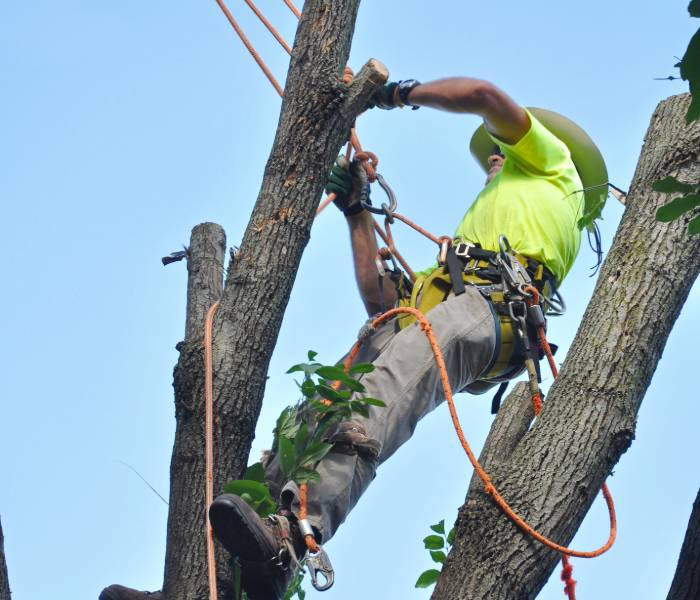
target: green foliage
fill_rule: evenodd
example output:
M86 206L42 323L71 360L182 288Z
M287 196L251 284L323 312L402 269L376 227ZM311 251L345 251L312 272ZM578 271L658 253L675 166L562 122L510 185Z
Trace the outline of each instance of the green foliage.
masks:
M333 427L357 414L368 417L370 406L381 407L386 406L383 401L373 398L353 397L353 393L361 394L365 392L365 386L354 376L372 372L374 368L370 363L360 363L353 365L347 374L341 365L324 365L316 360L317 352L308 351L308 362L293 365L286 373L302 373L304 378L298 385L303 400L295 406L285 408L278 419L273 447L279 454L281 469L287 478L299 484L319 481L319 476L314 467L331 449L332 445L325 441ZM333 386L337 381L342 385L337 389Z
M688 10L692 18L693 17L700 18L700 0L691 0L691 1L688 7Z
M295 405L284 408L277 420L274 432L273 450L279 457L280 467L286 477L298 484L320 482L320 476L314 467L333 448L326 440L334 427L356 414L369 416L370 407L384 407L386 403L377 399L352 395L365 393L365 386L354 376L373 372L374 366L368 363L359 363L352 366L347 374L341 365L325 365L316 361L317 352L308 351L308 362L293 365L287 373L303 373L303 380L298 385L303 398ZM264 469L261 463L255 463L247 468L243 479L230 482L223 487L225 492L240 495L263 519L276 511L276 504L265 483ZM283 600L292 600L295 596L300 600L304 600L306 593L301 587L304 573L299 571L293 578ZM237 564L234 576L235 600L247 600L240 586L240 568ZM341 387L334 389L333 382L340 382Z
M599 199L593 204L587 204L584 208L584 213L578 221L577 224L578 228L582 231L586 229L590 232L595 232L595 221L598 219L602 219L602 211L605 205L608 196L604 194L600 194Z
M265 483L264 472L264 468L261 462L259 462L252 465L248 466L244 474L243 479L246 480L256 481L261 483Z
M301 587L306 571L300 570L295 573L285 593L284 600L293 600L295 594L299 600L305 600L306 593ZM234 594L234 600L249 600L246 592L242 590L241 583L241 566L236 560L234 563L234 576L233 580Z
M681 182L670 176L652 184L652 189L658 192L672 194L680 193L681 195L674 198L668 203L657 210L656 215L656 220L663 222L669 222L700 206L700 184L690 184ZM693 218L688 225L688 233L692 235L700 232L700 215Z
M430 569L423 572L419 577L415 585L416 588L426 588L436 583L436 582L440 575L440 570Z
M443 565L455 538L455 530L454 526L446 535L445 530L445 523L444 519L438 523L431 525L430 529L435 533L427 536L423 540L424 546L429 552L432 561L438 565ZM440 576L442 566L438 569L428 569L421 574L415 584L415 588L427 588L434 584Z
M277 507L276 503L272 497L268 488L265 484L258 481L241 479L229 482L224 487L225 492L237 495L247 502L256 512L260 517L264 518L274 513Z
M242 590L241 583L241 576L242 574L240 565L236 560L234 563L234 579L233 583L234 591L234 600L248 600L247 594Z
M689 124L700 117L700 27L697 32L692 37L685 53L680 62L674 65L680 68L680 75L682 79L688 81L689 85L689 89L692 95L691 103L686 115L686 123ZM688 9L691 17L700 17L700 0L691 0Z
M301 587L305 575L305 571L299 570L292 579L284 596L284 600L292 600L295 595L298 597L298 600L304 600L306 593Z

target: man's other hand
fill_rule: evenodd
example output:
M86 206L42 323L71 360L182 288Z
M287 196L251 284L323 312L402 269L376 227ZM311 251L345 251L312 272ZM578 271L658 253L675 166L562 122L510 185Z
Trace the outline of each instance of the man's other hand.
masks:
M360 201L360 181L353 181L358 178L351 173L347 159L339 155L331 171L325 190L327 194L335 193L335 198L333 201L336 206L346 217L357 214L363 211L364 209Z

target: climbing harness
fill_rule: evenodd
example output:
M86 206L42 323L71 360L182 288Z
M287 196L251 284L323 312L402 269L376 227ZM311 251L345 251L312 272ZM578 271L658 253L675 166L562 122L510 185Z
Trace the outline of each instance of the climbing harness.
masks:
M555 280L542 264L515 253L504 236L500 237L498 251L493 252L461 240L434 236L405 216L398 214L396 196L386 181L377 171L378 159L373 153L364 151L353 126L350 132L345 158L351 160L353 149L367 176L361 194L361 205L371 213L384 216L384 229L375 220L373 228L387 246L380 249L375 260L382 294L385 277L388 273L397 290L398 306L385 311L362 330L369 332L390 319L397 319L400 329L417 322L428 339L440 376L445 396L456 433L469 460L493 501L520 529L541 543L562 554L562 577L569 600L575 600L575 588L569 557L589 558L601 555L611 547L616 537L616 517L612 499L606 483L601 488L610 516L610 533L606 544L593 551L577 551L558 544L532 528L511 507L495 487L472 451L461 429L443 356L425 313L453 294L465 293L466 285L473 286L488 300L497 322L497 339L499 351L483 377L466 389L478 394L498 382L506 382L526 370L535 415L539 417L542 407L539 366L540 358L546 356L555 379L557 370L552 348L547 341L545 316L557 316L564 313L566 306L556 287ZM282 547L276 560L282 565L284 552L296 568L308 568L314 588L320 591L328 590L334 583L334 571L327 553L317 542L307 516L308 484L300 484L298 526L307 546L306 556L299 562L290 541L289 524L280 514L272 517L274 524L282 530ZM438 267L427 276L416 276L395 246L390 227L396 220L401 221L439 246ZM205 499L207 509L213 500L213 409L212 324L218 305L216 301L205 316L204 352L205 374L205 457L206 480ZM279 95L283 97L283 90L241 29L223 0L215 0L232 26ZM216 576L212 528L206 515L207 558L210 600L217 599ZM287 52L291 54L291 48L251 0L244 0ZM376 181L390 200L374 208L369 199L369 188ZM348 372L367 335L361 335L343 363ZM492 405L492 412L497 409L505 389L502 383ZM298 19L302 15L290 0L282 0ZM346 66L342 80L346 85L352 82L352 71ZM317 209L317 215L335 198L330 193ZM337 381L332 385L337 390L341 383Z

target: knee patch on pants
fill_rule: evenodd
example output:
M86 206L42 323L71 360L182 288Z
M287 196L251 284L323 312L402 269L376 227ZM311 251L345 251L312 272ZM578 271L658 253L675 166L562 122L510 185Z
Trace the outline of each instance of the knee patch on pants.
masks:
M332 451L348 455L358 455L362 458L375 462L377 461L381 448L380 442L370 438L366 435L366 431L362 424L357 421L348 421L339 424L327 441L333 445Z

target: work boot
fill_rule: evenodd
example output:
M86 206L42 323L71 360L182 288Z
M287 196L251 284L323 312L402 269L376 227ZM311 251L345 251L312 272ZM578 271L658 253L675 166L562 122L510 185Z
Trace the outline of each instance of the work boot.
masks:
M163 600L162 592L148 592L140 591L115 584L103 589L99 596L99 600Z
M282 600L298 564L298 557L302 557L304 552L304 543L293 516L272 515L266 519L262 519L246 502L237 495L224 494L217 497L209 508L209 518L215 536L232 556L236 557L241 566L242 578L242 586L250 600Z

